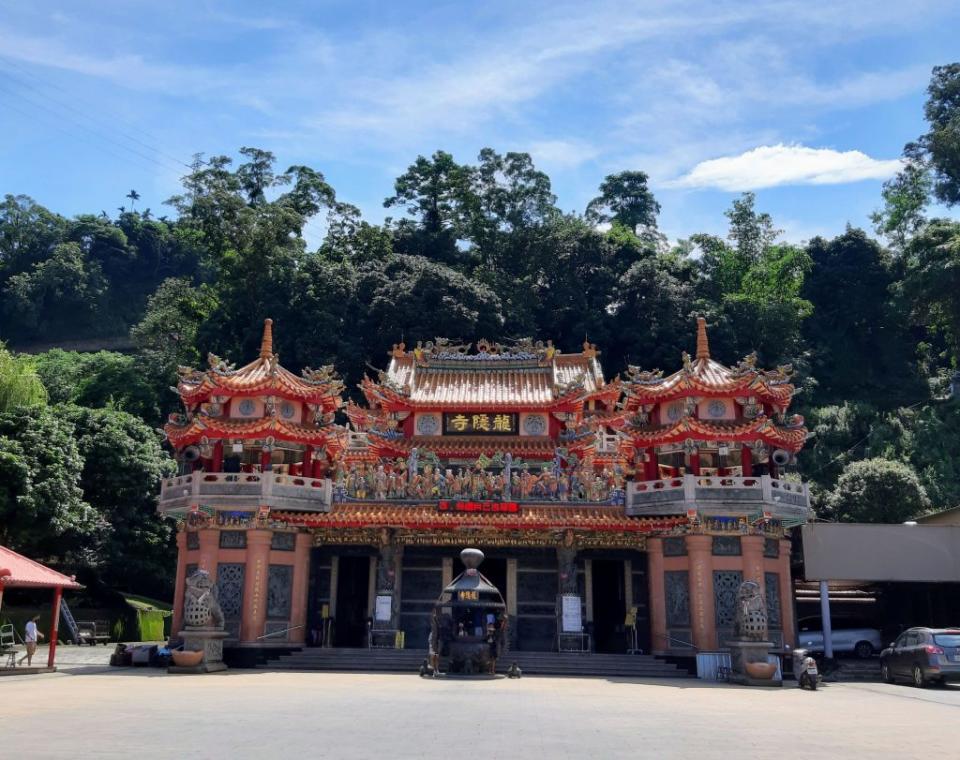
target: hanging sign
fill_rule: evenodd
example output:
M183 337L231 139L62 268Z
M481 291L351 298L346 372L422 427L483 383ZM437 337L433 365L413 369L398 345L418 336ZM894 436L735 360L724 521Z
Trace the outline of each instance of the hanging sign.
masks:
M479 435L486 436L509 435L517 435L519 428L519 415L515 413L443 413L443 429L445 435Z
M515 502L473 501L461 501L439 500L437 509L442 512L477 513L495 513L518 514L520 511L519 503Z

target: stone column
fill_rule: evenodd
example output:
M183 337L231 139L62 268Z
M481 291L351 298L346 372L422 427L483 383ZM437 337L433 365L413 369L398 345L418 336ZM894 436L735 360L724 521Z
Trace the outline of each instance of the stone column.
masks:
M220 531L217 529L202 529L198 531L199 553L198 569L202 569L208 572L215 583L217 578L217 571L219 547L219 537Z
M687 535L686 540L690 572L690 591L693 644L700 650L712 650L718 648L715 620L715 604L713 582L712 537L703 535Z
M453 558L449 557L444 557L442 560L442 588L437 592L439 597L440 591L451 583L453 579ZM510 560L508 560L508 580L509 578L509 564ZM509 579L508 581L508 588L509 586Z
M792 647L796 646L794 594L791 573L791 542L788 538L780 541L780 553L778 564L781 604L781 616L784 638L784 644Z
M383 529L380 539L379 556L376 562L375 596L389 595L392 599L391 619L387 621L379 621L374 618L374 628L387 629L394 629L398 628L399 610L399 570L402 559L402 547L397 544L391 530Z
M247 530L247 541L243 604L241 624L241 642L262 643L258 638L264 634L266 616L267 590L269 559L272 532L268 530Z
M176 535L178 554L175 581L175 591L173 603L173 616L171 632L172 636L177 636L183 625L183 604L185 585L187 558L186 532L182 530Z
M671 643L667 638L666 611L663 546L661 538L647 538L649 591L649 607L651 634L651 648L654 653L664 653L671 648Z
M572 544L568 545L565 544L557 547L559 592L565 594L575 594L578 592L577 583L577 568L576 561L578 550L576 546Z
M506 568L506 603L507 607L506 612L509 617L508 640L508 645L510 649L515 649L517 641L518 579L517 575L518 561L516 558L508 558Z
M594 618L592 583L592 560L588 559L584 560L585 592L585 612L586 622L592 623Z
M287 636L292 643L303 643L306 639L307 610L308 598L308 583L310 568L310 551L312 544L312 536L308 533L297 533L295 540L294 563L291 597L291 618L290 625L292 629Z
M764 537L757 535L741 536L742 565L743 581L755 581L765 597L764 559Z

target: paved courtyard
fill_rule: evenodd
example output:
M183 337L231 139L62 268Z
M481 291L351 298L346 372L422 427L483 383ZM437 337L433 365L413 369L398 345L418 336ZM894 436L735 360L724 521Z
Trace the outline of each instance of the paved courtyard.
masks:
M3 720L0 745L3 757L47 757L360 758L514 758L665 758L770 757L863 758L955 756L960 738L960 688L917 689L879 684L832 684L813 694L793 687L759 690L682 680L636 682L623 680L540 678L472 682L422 679L415 676L238 671L206 676L174 676L155 670L109 669L96 664L94 652L74 650L63 659L76 661L59 673L0 679Z

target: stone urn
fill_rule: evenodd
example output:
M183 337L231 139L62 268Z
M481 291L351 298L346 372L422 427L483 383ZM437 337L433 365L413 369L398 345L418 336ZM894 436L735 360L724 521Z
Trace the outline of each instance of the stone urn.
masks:
M748 662L744 664L746 672L749 677L758 680L771 680L775 676L777 667L775 663L765 662Z
M192 651L180 650L173 650L171 654L174 664L179 667L192 668L199 666L203 659L205 653L201 650Z

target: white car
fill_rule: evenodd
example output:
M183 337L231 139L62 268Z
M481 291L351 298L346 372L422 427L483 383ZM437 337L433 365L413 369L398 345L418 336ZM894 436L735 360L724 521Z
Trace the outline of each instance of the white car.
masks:
M868 658L884 649L880 630L867 627L855 627L856 621L837 619L832 621L831 639L834 653L852 653L863 659ZM820 653L824 652L824 639L821 619L817 617L800 620L797 647Z

